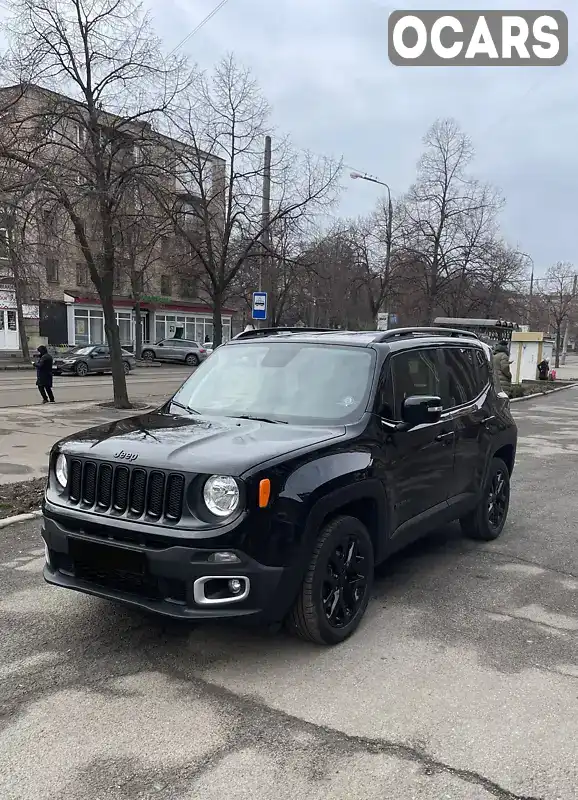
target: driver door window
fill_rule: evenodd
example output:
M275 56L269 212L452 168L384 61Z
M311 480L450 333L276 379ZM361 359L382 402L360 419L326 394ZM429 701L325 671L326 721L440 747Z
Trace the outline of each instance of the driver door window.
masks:
M404 400L412 396L441 396L441 388L439 351L435 349L423 349L421 350L411 350L397 354L392 358L391 367L391 373L393 392L394 417L397 421L402 419L402 408Z

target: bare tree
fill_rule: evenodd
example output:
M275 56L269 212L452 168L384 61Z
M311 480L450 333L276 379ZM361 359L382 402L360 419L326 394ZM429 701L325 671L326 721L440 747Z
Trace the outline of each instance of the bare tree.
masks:
M118 236L117 212L138 181L150 178L157 168L154 123L165 114L189 78L181 60L164 60L147 16L134 0L95 0L88 5L81 0L19 0L7 28L11 47L3 70L17 82L10 95L4 91L7 107L16 108L17 132L9 141L3 136L0 155L25 172L31 171L38 179L46 202L55 201L68 219L74 240L86 263L103 308L105 332L111 350L114 399L117 408L130 408L122 360L120 340L113 302Z
M340 167L329 160L295 153L285 140L274 149L271 171L271 209L268 220L264 221L261 212L264 167L263 160L264 137L270 133L269 108L250 72L240 67L229 57L221 61L210 75L200 74L189 96L186 112L174 118L174 129L185 146L174 153L177 168L194 187L186 204L165 193L165 207L173 218L176 232L189 244L203 275L203 283L213 306L214 344L218 345L222 338L222 310L224 301L240 271L263 245L271 249L269 231L279 230L281 221L291 224L325 207L335 196ZM261 275L264 282L271 278Z
M419 163L417 180L408 193L406 205L405 234L404 249L422 266L421 279L425 300L423 321L430 324L433 320L444 289L461 271L463 284L472 264L476 246L484 237L484 229L491 221L500 204L500 200L494 191L472 177L468 172L474 153L470 140L453 120L440 120L433 125L424 138L426 149Z
M562 332L564 324L570 320L576 309L576 269L572 264L565 262L559 262L548 269L542 292L544 302L548 310L550 322L555 332L556 341L555 362L556 369L560 366L560 355L562 343Z

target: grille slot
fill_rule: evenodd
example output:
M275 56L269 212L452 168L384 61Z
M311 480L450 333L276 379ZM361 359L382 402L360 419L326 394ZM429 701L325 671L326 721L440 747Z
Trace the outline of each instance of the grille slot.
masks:
M107 512L115 515L128 513L131 518L145 517L155 521L165 519L173 523L181 519L183 508L186 481L184 475L172 473L167 474L159 470L149 470L139 467L133 467L88 461L75 458L70 461L69 492L69 503L95 507L100 513Z
M128 494L130 475L128 467L118 467L115 471L113 493L113 503L115 510L122 512L126 511L128 503Z
M96 486L97 468L95 462L86 462L84 466L82 485L82 499L83 503L89 506L93 506L95 504L96 496Z
M167 484L165 513L166 517L174 521L178 521L181 517L184 491L184 479L182 475L173 474L168 477Z
M157 519L162 516L164 500L165 477L163 473L159 472L152 472L149 477L148 488L147 511L148 515Z
M140 516L145 512L145 503L147 476L145 471L141 469L134 469L131 478L131 485L129 511L133 514Z
M97 503L100 508L107 509L110 507L112 498L112 487L113 469L111 465L107 464L101 464L99 471L97 489Z
M70 480L69 497L71 502L78 503L81 495L82 477L82 463L78 460L72 460L70 468Z

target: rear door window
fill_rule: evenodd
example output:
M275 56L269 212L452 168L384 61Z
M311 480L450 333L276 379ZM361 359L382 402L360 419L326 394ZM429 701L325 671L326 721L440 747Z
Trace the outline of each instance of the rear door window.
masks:
M454 407L468 403L476 399L483 391L489 380L489 367L487 359L483 351L477 348L446 347L444 351L447 369L448 385L448 395L444 403L445 407Z

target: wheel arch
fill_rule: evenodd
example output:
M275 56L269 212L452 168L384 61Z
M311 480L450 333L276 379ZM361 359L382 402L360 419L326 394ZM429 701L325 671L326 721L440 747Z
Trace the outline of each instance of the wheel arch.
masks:
M309 545L314 542L320 530L333 519L339 516L350 516L358 519L367 529L373 544L376 564L383 560L386 551L387 533L386 517L387 513L387 500L383 486L379 480L367 479L328 493L315 502L308 514L306 525L306 540Z

